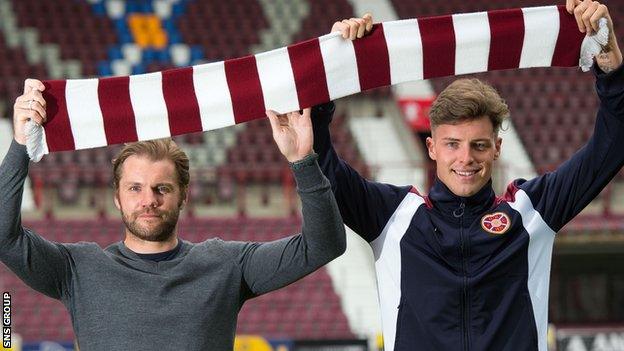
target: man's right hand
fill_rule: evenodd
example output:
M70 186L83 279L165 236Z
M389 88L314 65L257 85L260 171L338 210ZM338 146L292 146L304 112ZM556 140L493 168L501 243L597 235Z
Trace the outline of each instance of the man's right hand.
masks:
M31 120L40 125L46 121L46 102L41 93L46 88L41 81L33 79L26 79L24 85L24 93L15 100L13 111L14 139L20 144L25 145L26 143L25 126L27 121Z
M369 33L372 29L373 25L373 21L371 13L367 13L361 17L363 18L355 18L345 19L341 21L335 22L332 27L331 32L340 32L343 38L346 39L354 40L357 38L361 38Z

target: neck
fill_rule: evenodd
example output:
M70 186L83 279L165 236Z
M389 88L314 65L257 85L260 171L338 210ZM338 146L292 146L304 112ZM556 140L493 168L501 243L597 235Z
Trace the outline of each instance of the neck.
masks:
M164 252L172 250L178 245L178 241L177 234L174 233L170 238L165 241L160 241L158 242L142 240L126 230L126 236L124 241L124 245L129 249L134 252L140 254L152 254Z

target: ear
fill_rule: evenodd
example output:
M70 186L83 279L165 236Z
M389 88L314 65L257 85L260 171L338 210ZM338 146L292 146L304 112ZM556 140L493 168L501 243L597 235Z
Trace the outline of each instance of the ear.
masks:
M189 198L189 192L190 192L188 188L183 192L183 198L180 202L179 207L180 209L184 209L188 202Z
M435 161L436 160L436 156L435 149L434 147L435 143L432 137L427 137L426 141L426 145L428 152L430 158Z
M502 143L502 139L501 137L497 137L495 144L495 152L494 159L497 160L500 156Z
M114 203L117 209L120 210L121 210L121 205L119 199L119 191L117 188L114 193Z

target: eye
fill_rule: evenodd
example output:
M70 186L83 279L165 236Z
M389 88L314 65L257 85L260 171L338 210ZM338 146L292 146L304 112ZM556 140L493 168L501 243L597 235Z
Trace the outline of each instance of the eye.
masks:
M457 149L459 144L458 142L447 142L446 145L448 148L453 149Z
M171 188L167 186L158 186L157 189L158 193L162 194L166 194L171 192Z
M130 186L128 190L132 192L136 192L140 191L140 186L136 185L132 185L134 186Z
M477 149L479 151L483 151L489 148L489 144L482 142L477 142L479 143L475 143L475 149Z

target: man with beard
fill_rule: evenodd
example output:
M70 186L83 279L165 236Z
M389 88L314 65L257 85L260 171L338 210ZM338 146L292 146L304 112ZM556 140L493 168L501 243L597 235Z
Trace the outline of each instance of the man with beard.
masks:
M321 173L312 149L313 138L309 110L281 115L268 111L274 138L280 150L290 163L302 201L303 223L302 233L268 243L232 242L212 238L196 245L178 238L178 216L187 201L189 178L189 162L187 156L170 140L145 141L127 145L113 162L115 201L126 227L125 239L104 249L93 243L62 244L49 241L21 225L20 207L24 182L28 169L24 127L27 120L44 123L46 103L41 93L45 88L41 82L28 79L25 83L25 93L16 99L14 107L14 139L0 169L0 260L31 288L62 302L70 313L78 344L82 350L231 350L233 346L237 315L246 300L290 284L317 269L342 253L346 244L343 224L328 181Z

